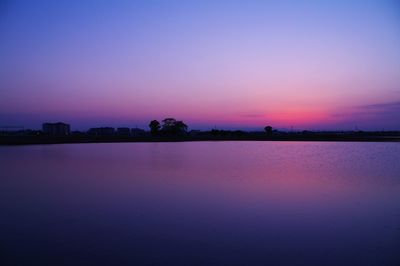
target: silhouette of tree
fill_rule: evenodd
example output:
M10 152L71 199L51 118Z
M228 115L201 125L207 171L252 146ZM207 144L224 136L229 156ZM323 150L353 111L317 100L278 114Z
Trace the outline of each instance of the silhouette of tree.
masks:
M273 130L274 129L270 126L266 126L264 129L267 134L272 134Z
M159 132L161 127L160 123L156 120L152 120L149 124L150 130L153 135L155 135Z
M176 122L177 122L176 119L172 118L166 118L161 122L163 123L162 128L164 132L170 132L174 131Z
M188 126L182 121L177 121L176 119L172 118L167 118L163 120L162 131L166 134L181 134L186 132L188 128Z
M182 121L176 121L175 125L176 129L179 133L187 132L188 126Z

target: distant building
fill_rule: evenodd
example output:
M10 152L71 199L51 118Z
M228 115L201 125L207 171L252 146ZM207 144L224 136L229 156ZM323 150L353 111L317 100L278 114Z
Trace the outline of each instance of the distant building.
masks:
M26 130L25 130L23 126L0 126L0 135L25 135Z
M62 135L69 135L70 133L70 125L65 123L59 122L55 123L43 123L42 126L42 130L44 134L61 136Z
M189 133L190 136L199 136L202 132L199 130L191 130Z
M136 137L139 136L144 136L146 135L146 131L142 129L138 128L132 128L131 131L131 135Z
M97 128L90 128L87 133L90 135L101 136L107 136L114 135L115 133L115 129L111 127L101 127Z
M121 127L117 128L117 133L118 135L129 136L130 134L130 128L124 127Z

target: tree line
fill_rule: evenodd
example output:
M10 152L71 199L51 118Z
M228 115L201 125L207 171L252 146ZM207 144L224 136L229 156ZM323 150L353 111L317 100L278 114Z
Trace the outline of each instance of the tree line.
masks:
M187 133L188 127L183 121L177 120L174 118L165 118L165 119L161 121L161 123L157 120L152 120L149 124L150 131L152 135L181 135ZM267 134L272 134L274 129L270 126L266 126L264 129Z
M152 135L157 135L161 134L166 135L178 135L186 133L188 129L188 127L183 121L179 121L174 118L164 118L166 119L162 120L162 124L157 120L153 120L149 123L150 131Z

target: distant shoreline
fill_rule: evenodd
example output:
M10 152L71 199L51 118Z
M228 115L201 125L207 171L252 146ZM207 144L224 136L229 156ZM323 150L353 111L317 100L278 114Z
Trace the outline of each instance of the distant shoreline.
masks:
M41 144L66 144L89 143L114 143L155 142L183 142L206 141L301 141L342 142L400 142L400 136L396 135L392 136L370 135L351 135L317 134L313 135L287 134L288 135L256 136L202 136L198 137L188 136L147 136L141 137L107 136L0 136L0 145L5 146L30 145Z

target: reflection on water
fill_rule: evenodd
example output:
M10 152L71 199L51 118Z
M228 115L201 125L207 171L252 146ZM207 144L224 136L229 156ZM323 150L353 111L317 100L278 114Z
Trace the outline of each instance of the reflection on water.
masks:
M1 177L0 181L1 207L0 227L3 265L400 265L400 145L396 143L271 142L187 142L178 143L83 144L11 147L0 147Z

